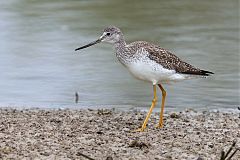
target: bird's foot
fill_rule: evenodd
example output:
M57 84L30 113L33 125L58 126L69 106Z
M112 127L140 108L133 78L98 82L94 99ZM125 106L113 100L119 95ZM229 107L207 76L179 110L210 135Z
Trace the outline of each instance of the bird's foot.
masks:
M143 132L146 127L142 127L140 128L132 131L135 132Z
M160 124L156 125L156 128L163 128L163 124L158 123Z

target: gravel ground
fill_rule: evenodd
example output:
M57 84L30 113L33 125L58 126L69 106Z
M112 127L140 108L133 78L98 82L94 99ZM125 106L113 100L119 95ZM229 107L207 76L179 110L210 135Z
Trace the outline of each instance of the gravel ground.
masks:
M234 140L238 149L240 145L240 119L239 114L233 113L211 112L207 111L199 112L189 110L173 113L168 111L165 115L165 122L163 130L155 128L159 117L159 113L153 113L149 122L146 132L131 132L141 126L147 112L133 111L97 110L70 110L72 109L55 110L25 109L21 110L1 108L0 111L0 159L66 159L80 159L84 160L91 159L115 160L122 159L131 160L138 159L168 160L172 159L207 160L220 160L221 150L228 150ZM232 160L240 160L240 150L233 156Z

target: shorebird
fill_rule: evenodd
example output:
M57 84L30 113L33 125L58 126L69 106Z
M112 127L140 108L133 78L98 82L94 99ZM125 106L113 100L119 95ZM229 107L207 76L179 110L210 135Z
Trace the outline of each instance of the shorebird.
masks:
M174 82L199 77L206 77L214 73L209 71L208 71L197 68L183 61L175 55L169 51L157 45L148 42L142 41L138 41L127 44L125 41L123 34L120 29L114 26L109 26L103 30L102 35L97 40L76 49L75 51L86 48L101 42L107 42L113 44L116 51L116 56L120 63L128 69L132 75L139 79L152 83L153 87L153 98L151 106L143 123L141 127L135 131L144 131L146 127L149 118L157 102L157 86L159 87L162 93L161 109L160 114L160 118L157 127L162 128L163 126L163 115L165 103L166 93L162 85L164 83Z

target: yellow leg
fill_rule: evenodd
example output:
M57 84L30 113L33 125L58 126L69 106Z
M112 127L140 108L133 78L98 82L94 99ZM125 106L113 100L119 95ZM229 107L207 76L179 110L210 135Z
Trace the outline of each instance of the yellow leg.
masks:
M158 123L157 127L162 128L163 126L163 115L165 102L166 92L162 86L163 85L159 84L158 85L162 92L162 98L161 109L160 116L159 125Z
M145 129L149 118L151 114L153 109L155 106L157 102L157 96L156 89L156 85L153 85L154 98L153 98L151 106L149 111L143 123L141 128L140 128L135 131L140 131L141 132L145 130L143 129Z

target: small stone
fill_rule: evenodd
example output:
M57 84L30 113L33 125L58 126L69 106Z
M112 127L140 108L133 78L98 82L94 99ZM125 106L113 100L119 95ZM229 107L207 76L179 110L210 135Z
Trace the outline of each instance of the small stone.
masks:
M203 158L199 156L197 159L198 160L205 160Z
M215 146L213 144L209 144L208 147L213 148Z
M103 134L103 132L102 131L98 131L95 133L99 134Z
M113 160L113 158L109 156L109 157L106 158L106 160Z
M111 115L112 113L112 111L107 109L99 109L97 112L98 115Z
M130 147L136 147L141 149L145 147L149 148L148 147L148 145L146 143L137 141L138 140L135 140L131 142L129 146Z
M171 113L173 114L170 114L170 118L172 118L179 119L180 117L180 115L175 113Z
M51 154L47 152L41 152L40 154L44 156L49 156Z

